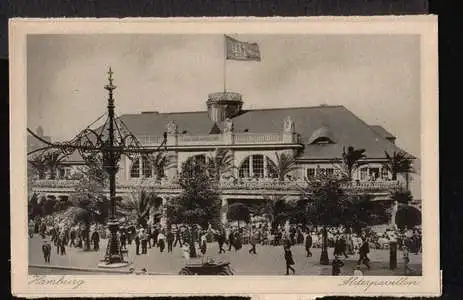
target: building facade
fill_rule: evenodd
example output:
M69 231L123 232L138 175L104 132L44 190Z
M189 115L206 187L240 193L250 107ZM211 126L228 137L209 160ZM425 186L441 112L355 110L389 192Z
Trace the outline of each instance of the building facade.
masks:
M123 115L119 118L137 138L144 147L157 149L164 139L164 133L167 133L167 143L162 149L169 159L168 167L160 171L155 168L149 159L139 158L133 161L126 157L122 158L117 176L117 194L122 197L131 191L141 188L150 189L162 198L164 203L181 192L177 180L183 163L192 158L204 160L218 149L226 149L232 157L234 168L220 178L220 187L223 207L235 201L245 202L260 201L268 195L283 195L289 199L300 197L299 187L307 183L305 179L322 172L332 174L339 172L342 160L342 153L350 147L357 149L365 149L364 164L352 173L352 183L346 184L345 188L363 191L374 195L376 200L387 200L391 188L405 185L406 178L399 175L396 180L392 180L392 175L382 166L386 159L385 152L392 154L402 150L395 143L395 136L380 126L367 124L343 106L325 106L244 110L242 97L239 93L225 92L210 94L206 103L207 110L199 112L169 113L161 113L152 111ZM84 164L76 154L61 163L56 180L34 180L31 187L34 192L57 196L67 196L72 193L77 182L72 179L72 175ZM276 170L279 158L283 153L294 158L297 168L282 179L277 178ZM225 211L222 217L225 222Z

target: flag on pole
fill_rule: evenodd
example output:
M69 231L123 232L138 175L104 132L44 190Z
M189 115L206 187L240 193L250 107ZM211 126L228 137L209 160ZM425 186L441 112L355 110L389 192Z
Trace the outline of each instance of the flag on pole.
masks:
M229 36L225 35L226 45L226 60L252 61L260 61L261 59L259 47L257 43L242 42Z

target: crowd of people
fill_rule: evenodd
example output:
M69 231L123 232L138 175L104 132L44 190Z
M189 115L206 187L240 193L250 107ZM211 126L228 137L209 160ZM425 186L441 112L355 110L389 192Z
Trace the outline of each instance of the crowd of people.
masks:
M354 271L360 272L360 265L364 265L370 270L370 260L368 256L371 248L387 249L392 242L396 243L397 249L402 251L405 268L405 272L410 271L408 265L410 253L418 254L421 250L421 231L416 228L407 230L389 229L380 234L372 230L365 230L360 233L353 233L341 226L324 228L289 224L279 225L273 228L269 222L243 226L219 226L214 228L210 225L204 228L198 225L176 224L163 226L159 223L140 225L133 222L127 222L120 225L117 235L121 251L127 253L129 245L135 244L135 255L148 255L148 249L157 248L160 253L172 253L175 247L181 248L185 262L189 263L191 258L205 256L208 252L209 243L218 243L218 254L241 250L245 244L250 255L258 255L259 251L265 246L283 247L283 253L286 264L286 274L295 273L295 263L290 249L297 244L303 246L307 257L312 257L312 249L322 247L323 232L326 228L326 246L333 249L332 275L339 275L344 264L341 258L358 257L357 265ZM29 233L31 237L35 234L39 234L45 240L42 249L45 262L50 264L51 243L55 246L57 255L66 255L66 247L81 248L88 251L100 251L100 240L109 236L109 230L100 224L73 224L57 217L47 216L30 220L29 227Z

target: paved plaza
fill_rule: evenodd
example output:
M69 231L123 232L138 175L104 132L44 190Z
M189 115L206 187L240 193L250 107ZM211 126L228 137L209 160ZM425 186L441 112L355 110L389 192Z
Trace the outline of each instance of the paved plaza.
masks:
M62 274L99 273L96 266L104 256L107 239L103 239L100 245L100 251L84 251L79 248L66 247L66 255L58 255L56 249L53 245L50 266L60 268L44 268L44 261L41 249L42 239L38 234L29 240L29 274ZM237 251L233 250L219 255L217 243L209 243L206 258L213 258L217 261L229 261L235 275L284 275L286 271L283 248L276 246L257 246L257 255L248 254L249 245L245 245L242 249ZM147 255L135 255L135 243L128 245L128 260L131 265L117 270L126 271L133 266L137 271L145 267L150 274L176 275L185 264L181 249L178 245L173 249L173 253L160 253L159 248L150 248ZM331 275L331 266L323 266L319 265L320 249L312 249L313 256L308 258L305 255L305 249L301 244L291 247L295 263L296 275ZM403 275L403 263L400 250L398 254L398 269L389 271L389 250L383 250L371 249L369 256L371 263L371 269L367 270L365 266L361 266L365 276L392 275ZM345 264L341 275L352 275L358 256L354 255L346 259L342 258ZM421 253L417 255L410 254L410 266L417 271L417 275L421 275ZM332 247L329 251L330 260L334 256ZM191 260L201 262L201 257Z

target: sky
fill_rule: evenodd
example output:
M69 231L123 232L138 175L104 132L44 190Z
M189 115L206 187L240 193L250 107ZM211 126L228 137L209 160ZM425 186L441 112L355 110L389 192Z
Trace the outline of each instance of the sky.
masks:
M107 81L107 69L110 65L114 72L116 114L120 115L145 111L173 112L206 110L205 102L209 93L223 91L225 68L227 90L242 93L244 102L243 108L248 109L329 105L343 105L369 124L382 126L396 136L398 146L416 156L420 157L420 36L407 35L230 35L240 40L258 43L262 58L260 62L226 61L224 70L224 35L163 35L159 34L129 35L107 34L103 35L29 35L27 42L27 83L28 127L34 130L40 125L53 140L69 139L97 118L107 109L107 91L103 89Z

